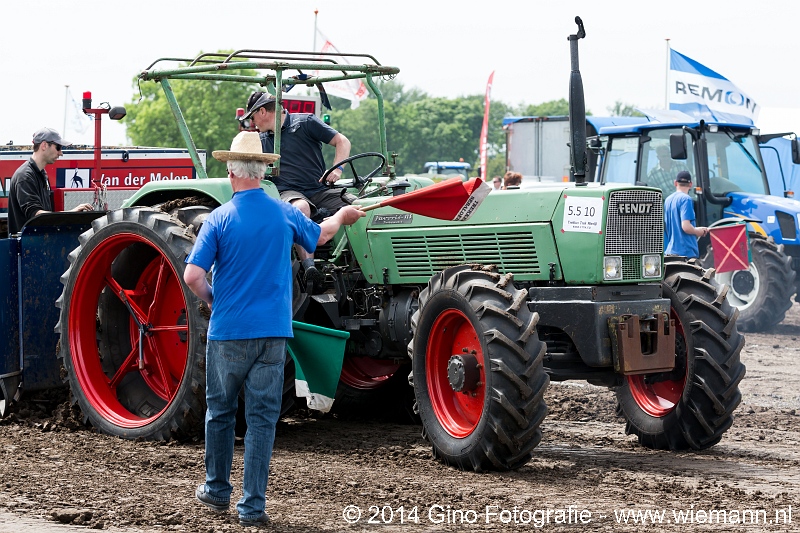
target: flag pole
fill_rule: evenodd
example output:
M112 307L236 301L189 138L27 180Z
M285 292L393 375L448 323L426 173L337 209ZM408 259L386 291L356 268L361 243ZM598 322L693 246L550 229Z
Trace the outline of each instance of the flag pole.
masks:
M63 136L66 136L67 113L67 109L69 102L69 85L65 85L65 93L64 116L63 127L62 132L61 132Z
M316 52L317 50L316 46L317 32L317 27L318 9L315 9L314 12L315 17L314 18L314 29L313 44L312 51Z
M669 110L669 81L670 59L670 39L666 38L666 60L665 83L665 109Z
M485 109L479 143L480 167L480 172L479 176L485 180L487 179L486 173L487 167L488 124L489 120L491 91L494 73L493 70L488 79L485 94Z

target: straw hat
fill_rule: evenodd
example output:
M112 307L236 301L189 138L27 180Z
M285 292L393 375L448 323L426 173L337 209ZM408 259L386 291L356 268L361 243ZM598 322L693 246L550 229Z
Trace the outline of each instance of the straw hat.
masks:
M269 153L263 153L261 140L257 132L242 131L233 139L230 151L213 151L212 155L216 159L223 162L231 160L259 161L267 163L271 163L279 159L280 155Z

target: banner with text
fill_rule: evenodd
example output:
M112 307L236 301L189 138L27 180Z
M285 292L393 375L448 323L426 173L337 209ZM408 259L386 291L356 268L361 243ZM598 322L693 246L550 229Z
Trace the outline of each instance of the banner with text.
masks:
M670 50L670 65L668 81L668 96L670 109L681 111L695 118L720 122L744 124L754 124L760 110L755 101L723 76L698 62L674 50Z

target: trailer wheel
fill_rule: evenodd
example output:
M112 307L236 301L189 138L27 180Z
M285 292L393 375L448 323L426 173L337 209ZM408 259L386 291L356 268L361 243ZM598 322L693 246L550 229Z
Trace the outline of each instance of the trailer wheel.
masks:
M544 343L539 340L536 330L539 315L527 309L527 291L514 288L510 275L501 275L491 266L461 265L434 275L420 295L419 308L412 318L413 339L408 348L412 353L414 387L424 434L432 444L434 456L451 466L477 471L517 469L529 461L532 450L541 440L540 425L547 413L543 396L550 380L543 368Z
M671 300L671 315L676 325L676 362L674 371L655 374L626 376L623 385L617 389L618 413L626 419L626 434L636 434L642 445L655 449L683 450L688 449L701 450L714 446L733 423L733 412L740 403L741 395L738 386L745 374L745 367L739 359L745 338L737 330L737 310L729 305L725 297L727 287L721 287L712 281L713 270L704 270L693 262L672 262L668 259L665 265L666 275L662 286L665 296Z
M62 277L64 291L58 302L61 312L58 326L61 336L61 354L71 391L86 419L102 432L127 438L141 438L163 440L193 437L202 433L205 404L205 349L208 321L201 309L200 301L183 282L184 259L191 250L195 235L176 218L151 208L127 208L111 212L93 221L92 228L80 236L80 245L69 255L70 267Z
M795 273L792 267L792 258L784 253L783 245L776 245L770 236L767 240L758 234L749 234L752 261L748 270L722 273L715 276L718 283L728 285L730 289L727 297L730 304L739 309L738 328L745 332L760 332L768 330L783 321L786 311L793 305L792 294L795 287ZM711 247L700 262L704 267L709 268L714 265Z

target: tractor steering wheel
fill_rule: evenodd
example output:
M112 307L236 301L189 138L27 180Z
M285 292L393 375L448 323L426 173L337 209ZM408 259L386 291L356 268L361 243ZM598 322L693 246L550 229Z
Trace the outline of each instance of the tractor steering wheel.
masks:
M387 159L382 153L374 152L365 152L367 153L356 154L336 163L325 171L320 181L331 188L337 187L345 187L342 185L338 185L334 182L327 182L328 176L337 168L346 164L350 165L354 178L352 187L360 187L373 177L385 166ZM354 165L354 161L365 157L375 157L380 159L381 163L364 176L359 176Z

